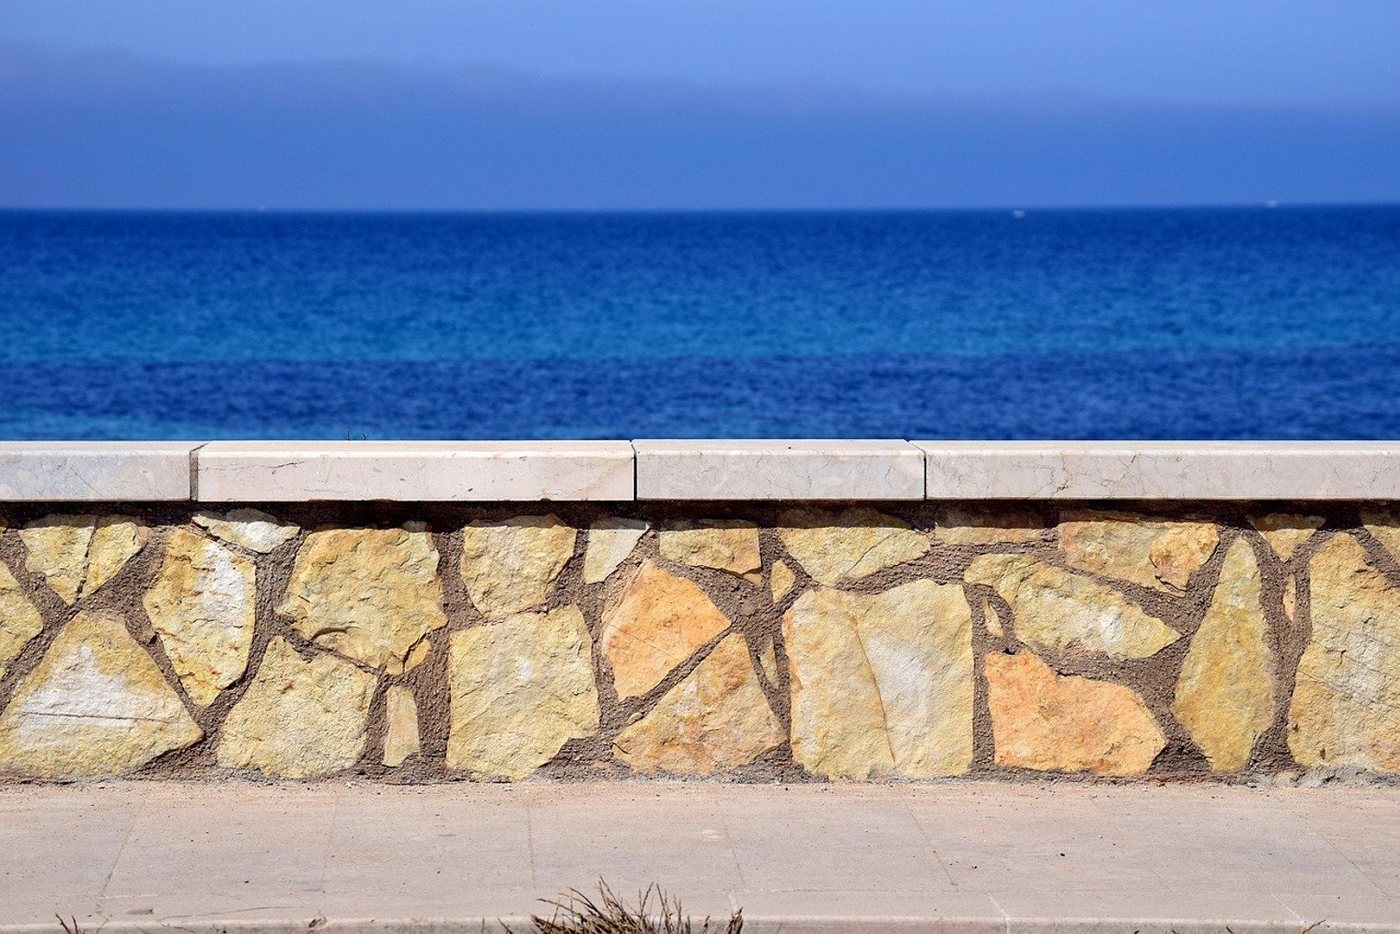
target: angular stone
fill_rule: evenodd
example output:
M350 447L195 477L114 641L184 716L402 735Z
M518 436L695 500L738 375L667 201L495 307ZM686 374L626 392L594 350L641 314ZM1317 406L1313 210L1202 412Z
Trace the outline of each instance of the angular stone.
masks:
M1400 560L1400 514L1393 508L1372 508L1362 508L1360 515L1364 528L1386 548L1392 556Z
M1315 531L1324 524L1324 517L1317 516L1277 513L1271 513L1265 515L1251 516L1249 521L1261 534L1281 560L1288 561L1301 544L1309 539Z
M1060 676L1029 651L1013 655L997 652L989 654L984 661L994 740L995 763L1003 767L1062 772L1089 772L1102 775L1139 775L1147 772L1167 741L1141 697L1128 687L1076 676Z
M874 777L924 778L962 773L972 760L973 665L970 610L961 587L918 580L872 596L825 589L804 593L782 619L791 683L792 748L795 761L817 775L865 780Z
M663 530L659 536L660 553L669 560L690 565L714 568L743 576L752 574L761 568L758 528L754 523L741 520L699 520Z
M544 613L522 614L501 621L451 633L450 650L451 725L447 751L447 767L466 772L474 779L522 779L556 756L568 740L594 735L599 727L599 703L594 679L590 636L581 612L573 606Z
M149 526L138 520L121 516L105 516L98 520L90 543L82 594L91 594L115 576L127 562L145 547L151 534Z
M43 630L43 621L39 612L25 596L23 589L4 563L0 561L0 679L4 676L7 668L30 641Z
M285 596L276 612L291 619L294 627L302 636L329 649L394 674L402 672L408 651L427 633L444 627L447 621L442 606L442 585L438 575L439 555L430 535L419 526L388 529L337 529L313 532L299 550Z
M789 553L813 579L829 587L860 579L887 568L920 558L930 550L930 543L926 536L913 530L903 521L866 507L854 507L837 513L806 509L790 510L780 515L778 533Z
M770 685L777 685L779 677L779 671L775 645L770 641L764 644L758 655L760 667Z
M645 560L618 604L604 611L600 648L613 669L614 684L620 698L640 696L658 685L671 670L728 628L732 623L696 584L666 571Z
M604 518L590 524L584 562L583 577L585 585L602 582L627 559L649 527L649 523L641 520L621 518Z
M348 770L357 765L366 745L366 724L376 679L347 661L318 653L308 661L280 636L270 641L251 686L223 721L217 753L217 763L224 768L255 769L267 775L297 779L327 775Z
M991 600L984 598L981 605L983 621L988 634L994 638L1000 639L1004 637L1004 630L999 613Z
M545 601L563 567L573 555L577 532L551 513L545 516L522 516L501 520L480 520L471 522L464 530L461 572L473 605L487 620L498 620L537 606Z
M1021 511L986 510L961 507L949 507L939 511L935 518L934 539L945 544L964 546L983 546L1027 543L1041 540L1048 530L1045 520L1037 514Z
M425 637L411 649L404 664L404 673L412 671L426 661L432 650L432 641Z
M253 637L256 599L254 566L248 559L188 529L176 528L170 534L162 567L151 589L145 595L142 603L183 686L197 706L209 706L223 690L244 674Z
M969 582L992 586L1012 608L1015 635L1040 651L1084 650L1104 653L1114 659L1147 658L1179 639L1181 635L1112 589L1075 574L1070 573L1025 555L982 555L972 561L964 578Z
M122 618L108 612L81 612L63 629L35 670L23 680L0 721L0 773L39 779L95 778L121 775L140 768L164 753L192 745L204 736L153 660L129 634Z
M785 562L780 559L774 562L770 572L770 585L773 601L776 605L790 592L796 581L796 575Z
M665 694L648 714L622 731L614 743L614 755L635 771L648 774L660 772L682 775L707 775L728 772L783 744L786 734L770 707L754 671L744 637L737 633L727 636L691 674Z
M388 690L386 700L387 731L384 748L383 763L389 767L397 767L410 757L419 754L420 744L417 707L412 691L404 685L393 685Z
M1071 511L1064 514L1058 528L1061 547L1070 566L1089 573L1105 575L1170 592L1179 592L1186 587L1190 575L1207 561L1218 544L1219 533L1214 524L1196 521L1151 519L1137 514L1113 511Z
M1387 773L1400 772L1400 591L1368 563L1364 548L1352 537L1341 533L1330 540L1310 561L1312 637L1300 661L1290 712L1288 743L1295 760L1307 767L1353 767Z
M1275 655L1268 642L1269 630L1261 605L1261 581L1252 548L1244 538L1237 538L1227 553L1212 602L1191 642L1178 682L1172 711L1217 772L1235 772L1248 764L1258 738L1270 727L1275 710Z
M41 574L54 592L66 603L71 604L77 599L85 578L87 553L95 530L96 517L89 515L49 515L28 524L19 533L26 550L26 568L29 572Z
M143 522L124 516L50 515L31 523L19 532L27 550L26 570L43 575L50 588L67 603L72 604L79 596L93 593L115 575L148 542L150 530Z
M282 524L275 517L256 509L240 508L223 514L207 511L198 512L193 517L193 522L206 529L217 538L245 549L262 554L269 553L294 538L300 531L300 527L293 524Z

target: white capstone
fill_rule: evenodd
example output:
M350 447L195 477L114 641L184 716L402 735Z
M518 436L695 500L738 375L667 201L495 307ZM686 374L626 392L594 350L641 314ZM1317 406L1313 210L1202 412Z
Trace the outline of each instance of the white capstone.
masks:
M923 498L924 470L922 453L906 440L641 440L632 443L637 455L637 499L724 500L918 500Z
M606 441L564 441L556 442L213 442L197 453L197 499L202 502L352 500L443 501L530 501L631 500L633 496L633 459L629 443Z
M1400 496L1400 442L1163 442L1155 441L1071 442L915 442L927 456L927 499L1173 499L1274 500L1392 499Z
M0 443L0 501L97 501L119 502L188 500L190 496L190 454L198 442L6 442Z

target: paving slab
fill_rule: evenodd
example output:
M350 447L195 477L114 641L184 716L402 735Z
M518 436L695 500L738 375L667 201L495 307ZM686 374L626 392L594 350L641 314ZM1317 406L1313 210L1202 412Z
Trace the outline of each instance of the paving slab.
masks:
M136 782L0 788L0 933L60 932L55 915L74 916L86 931L269 934L330 930L426 934L528 929L528 915L571 888L589 891L603 878L624 894L659 881L697 917L743 908L746 932L1137 932L1296 934L1307 931L1400 932L1400 896L1396 889L1400 787L1292 788L964 782L909 786L624 783L392 786L358 782L266 785Z

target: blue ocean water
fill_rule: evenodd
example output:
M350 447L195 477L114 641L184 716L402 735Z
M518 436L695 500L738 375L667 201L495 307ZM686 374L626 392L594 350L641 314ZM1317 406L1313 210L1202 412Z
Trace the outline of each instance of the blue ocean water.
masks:
M558 437L1279 438L1400 438L1400 206L1088 211L666 214L368 214L0 212L0 438L554 438Z

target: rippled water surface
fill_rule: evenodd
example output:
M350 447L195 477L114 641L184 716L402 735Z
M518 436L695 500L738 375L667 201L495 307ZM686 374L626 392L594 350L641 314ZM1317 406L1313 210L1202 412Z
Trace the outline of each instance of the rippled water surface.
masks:
M1396 437L1400 432L1400 207L1314 208L1263 209L926 213L450 215L0 213L0 438L851 436L1033 438Z

